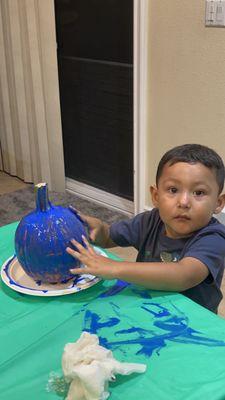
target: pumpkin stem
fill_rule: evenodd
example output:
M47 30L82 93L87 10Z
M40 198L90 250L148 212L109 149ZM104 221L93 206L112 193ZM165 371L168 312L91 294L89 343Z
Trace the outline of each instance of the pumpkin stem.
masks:
M35 185L36 201L36 209L37 211L41 211L43 212L49 210L51 206L48 195L48 187L47 183L40 183Z

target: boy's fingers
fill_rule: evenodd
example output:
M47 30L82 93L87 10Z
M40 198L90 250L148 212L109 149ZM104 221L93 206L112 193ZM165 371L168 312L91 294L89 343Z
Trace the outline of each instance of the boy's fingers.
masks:
M76 274L81 275L85 273L86 275L87 271L86 273L85 268L73 268L75 269L70 269L70 271L72 274Z
M95 252L93 248L90 244L86 237L83 235L82 234L82 238L84 242L87 247L88 251L92 254L95 254Z
M79 213L78 209L71 205L68 206L70 210L76 214L80 214Z
M82 220L81 214L80 213L76 208L71 205L70 204L68 208L71 210L69 211L73 212L78 218L78 219Z
M83 256L78 252L69 247L67 247L66 250L66 252L75 257L78 259L79 259Z
M76 208L71 205L69 205L69 207L67 208L69 208L71 212L73 212L79 220L87 226L88 226L86 219L84 214L80 213Z
M91 231L89 235L89 240L94 243L96 239L96 233L93 231Z
M71 239L71 241L72 245L76 247L79 251L81 253L85 251L86 250L82 244L81 244L74 239ZM74 251L77 251L75 250L71 249Z
M78 274L78 269L70 269L70 272L73 274ZM79 273L80 275L80 272Z

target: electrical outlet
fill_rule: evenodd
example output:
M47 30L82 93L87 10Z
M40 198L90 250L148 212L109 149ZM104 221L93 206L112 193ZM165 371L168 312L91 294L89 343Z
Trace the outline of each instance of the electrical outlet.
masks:
M225 27L225 0L206 0L205 3L205 26L212 27Z

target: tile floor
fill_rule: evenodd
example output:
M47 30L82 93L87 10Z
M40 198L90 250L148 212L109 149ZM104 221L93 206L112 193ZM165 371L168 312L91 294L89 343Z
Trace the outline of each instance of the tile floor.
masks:
M11 176L0 171L0 195L12 192L26 187L27 185L21 180L15 177L11 177ZM112 251L120 257L126 260L130 261L134 261L137 253L136 250L131 247L127 248L123 248L117 247L112 249ZM219 309L219 315L225 318L225 275L222 284L222 290L224 297L220 304Z

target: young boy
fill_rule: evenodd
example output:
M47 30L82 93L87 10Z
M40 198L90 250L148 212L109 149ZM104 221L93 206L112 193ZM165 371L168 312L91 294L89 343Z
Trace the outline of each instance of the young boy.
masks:
M221 194L223 189L225 172L223 161L215 151L207 147L197 144L186 144L172 149L165 153L159 164L156 176L156 185L150 188L152 200L154 207L152 211L144 212L130 219L115 223L110 226L98 219L85 216L81 216L89 224L90 239L93 243L106 248L116 246L134 246L138 251L137 262L117 262L97 254L84 237L86 248L75 241L71 241L78 251L68 247L66 251L86 265L85 272L107 279L118 279L133 283L142 285L150 289L180 292L213 312L217 312L218 306L222 298L220 288L224 269L225 251L225 226L212 216L221 212L225 203L225 194ZM73 274L80 274L80 268L72 269Z

